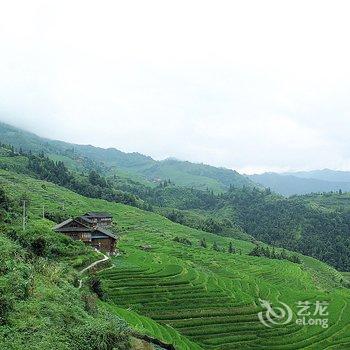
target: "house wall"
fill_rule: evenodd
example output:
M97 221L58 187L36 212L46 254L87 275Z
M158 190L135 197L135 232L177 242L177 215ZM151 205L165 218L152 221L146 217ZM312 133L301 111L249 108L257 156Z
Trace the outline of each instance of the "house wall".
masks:
M84 242L91 242L91 233L81 232L65 232L64 234L76 240L80 240Z
M107 227L112 225L112 219L110 218L98 218L96 222L98 226Z
M116 240L110 237L102 238L93 238L90 233L74 232L66 232L64 234L76 240L80 240L87 244L88 244L104 252L114 253L115 251L115 244Z
M113 238L109 237L107 238L101 238L93 239L91 244L96 248L102 251L103 252L108 252L113 253L115 250L115 241Z
M62 234L65 234L67 236L71 237L71 238L76 240L80 239L80 233L76 232L66 232Z
M92 230L88 228L83 224L76 219L63 227L61 233L66 235L70 237L75 240L80 240L87 244L91 245L95 247L104 252L115 253L115 248L116 240L101 232L96 231L88 232ZM107 227L111 225L113 219L103 217L105 218L94 218L94 222L91 226L95 226ZM68 228L67 232L63 231ZM59 230L56 231L60 232Z
M64 227L84 227L80 222L73 220L75 221L73 221L70 223L65 225Z

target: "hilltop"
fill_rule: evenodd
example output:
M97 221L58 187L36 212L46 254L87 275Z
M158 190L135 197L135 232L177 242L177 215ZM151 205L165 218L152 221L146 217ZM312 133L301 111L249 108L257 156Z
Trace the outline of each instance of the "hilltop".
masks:
M229 188L230 184L240 188L244 186L253 187L253 182L246 177L233 170L172 159L168 159L161 161L157 161L148 156L143 155L139 153L125 153L114 148L110 148L106 149L89 145L81 145L52 140L40 137L34 134L0 122L0 139L2 143L13 145L17 149L30 150L35 153L43 152L47 155L56 160L61 160L76 170L81 170L88 169L92 167L98 167L105 173L111 174L115 173L120 174L127 174L128 176L138 180L146 180L150 184L159 182L162 180L170 179L179 185L197 188L204 190L208 188L217 192L221 192Z

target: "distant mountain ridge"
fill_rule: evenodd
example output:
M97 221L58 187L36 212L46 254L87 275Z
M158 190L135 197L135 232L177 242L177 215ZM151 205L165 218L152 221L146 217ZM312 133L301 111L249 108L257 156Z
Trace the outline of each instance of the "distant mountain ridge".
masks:
M321 180L331 182L349 182L350 184L350 171L343 171L327 169L326 167L326 169L318 170L307 171L289 172L281 173L281 175L290 175L295 176L301 178L309 178Z
M265 187L269 187L273 191L286 196L295 195L299 195L311 193L338 191L349 192L350 190L350 172L342 171L336 171L328 169L322 169L324 170L319 170L299 172L277 173L267 173L251 175L248 177L255 182L260 184Z
M54 159L58 159L70 164L72 159L79 159L79 162L75 162L74 166L85 163L83 161L94 162L100 166L104 167L104 170L110 174L117 172L121 172L138 176L147 180L153 182L169 179L179 185L201 189L210 189L216 192L224 191L232 185L238 187L253 187L257 185L248 178L231 169L219 168L208 165L177 160L173 158L169 158L161 161L157 161L150 157L139 153L126 153L114 148L102 148L89 145L81 145L58 141L40 137L35 134L9 125L4 123L0 123L0 142L12 145L18 149L30 150L34 152L43 152Z

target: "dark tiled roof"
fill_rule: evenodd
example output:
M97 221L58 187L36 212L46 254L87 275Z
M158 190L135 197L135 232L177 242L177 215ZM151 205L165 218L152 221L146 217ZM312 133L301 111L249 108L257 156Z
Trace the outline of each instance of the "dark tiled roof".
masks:
M89 213L85 213L84 216L86 217L103 218L103 217L112 218L112 215L110 213L102 212L87 212Z
M81 220L88 223L93 223L93 222L89 217L84 215L85 216L82 216L76 219Z
M98 227L99 228L96 228L94 232L98 232L103 233L103 234L115 239L117 238L113 233L106 229Z
M86 225L81 222L80 217L73 219L72 218L68 219L57 225L53 228L53 230L62 232L64 230L65 232L74 231L86 231L90 229L89 226ZM63 227L69 224L74 222L77 222L78 224L82 226L83 227L71 227L73 226Z
M83 232L98 233L91 238L102 238L106 236L110 237L114 239L118 238L111 232L105 228L99 227L95 228L95 229L87 224L93 223L89 218L91 213L87 213L83 216L72 219L68 219L57 225L52 229L59 232ZM107 213L92 213L100 215L94 217L113 217ZM75 222L82 226L76 227L70 226L68 224L72 223ZM67 227L64 226L68 225Z
M54 226L53 230L57 230L61 228L63 226L64 226L69 223L73 221L73 219L68 219L60 223L55 226Z
M60 228L55 231L64 232L92 232L93 230L89 228L81 227L62 227L64 228Z

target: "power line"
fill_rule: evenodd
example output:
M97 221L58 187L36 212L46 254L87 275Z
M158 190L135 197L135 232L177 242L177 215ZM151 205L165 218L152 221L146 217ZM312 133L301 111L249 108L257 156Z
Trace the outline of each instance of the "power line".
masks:
M27 201L23 200L23 216L22 220L23 218L22 224L23 222L23 231L25 231L26 227L26 202Z

